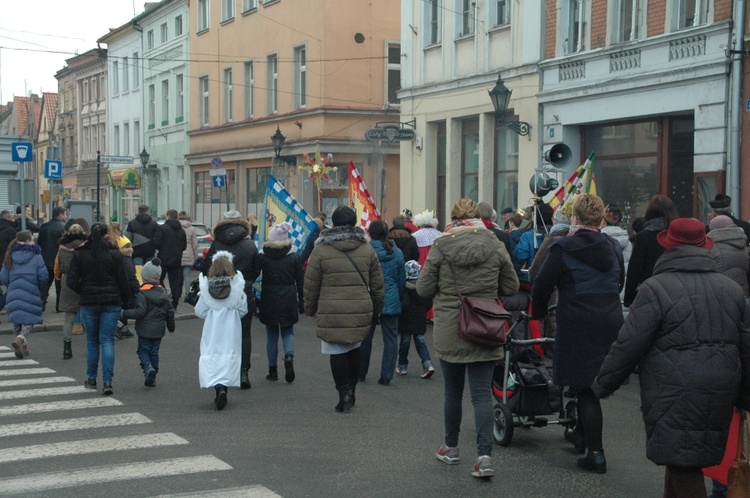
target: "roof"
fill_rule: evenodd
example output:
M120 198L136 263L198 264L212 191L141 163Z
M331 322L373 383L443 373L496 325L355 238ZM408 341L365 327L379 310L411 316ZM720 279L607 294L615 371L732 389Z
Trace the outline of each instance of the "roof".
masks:
M44 92L41 105L44 109L46 113L47 120L48 126L51 132L54 122L57 107L58 93ZM41 130L41 113L38 118L37 125L37 130Z

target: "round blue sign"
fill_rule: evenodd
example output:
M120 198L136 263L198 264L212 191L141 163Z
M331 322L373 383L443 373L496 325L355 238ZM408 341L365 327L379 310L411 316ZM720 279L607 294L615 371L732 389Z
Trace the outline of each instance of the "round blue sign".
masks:
M217 157L212 158L211 162L211 166L215 168L220 168L223 162L221 158L217 156Z

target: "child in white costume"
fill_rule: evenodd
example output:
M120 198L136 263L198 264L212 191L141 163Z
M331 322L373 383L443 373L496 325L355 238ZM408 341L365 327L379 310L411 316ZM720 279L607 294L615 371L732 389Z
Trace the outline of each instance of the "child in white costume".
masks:
M199 275L200 296L195 308L195 315L205 320L203 328L200 349L199 371L200 387L205 388L215 387L216 395L214 402L218 410L222 410L227 404L227 387L240 387L241 339L241 318L248 313L247 299L244 290L244 280L241 273L235 272L232 262L234 256L226 251L219 251L212 257L212 265L207 277Z

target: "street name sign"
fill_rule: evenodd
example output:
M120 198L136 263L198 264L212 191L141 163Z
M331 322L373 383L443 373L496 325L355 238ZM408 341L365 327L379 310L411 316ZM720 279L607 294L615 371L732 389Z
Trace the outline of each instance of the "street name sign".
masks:
M100 163L121 164L133 164L135 159L131 156L121 156L105 155L101 155L100 158Z
M220 169L216 169L210 170L210 175L211 177L222 176L226 176L227 172L227 168L218 168Z

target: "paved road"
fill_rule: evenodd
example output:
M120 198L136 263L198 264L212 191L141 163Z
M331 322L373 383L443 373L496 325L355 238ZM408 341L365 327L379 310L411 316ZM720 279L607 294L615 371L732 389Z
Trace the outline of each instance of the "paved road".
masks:
M439 370L431 381L420 379L416 372L395 379L390 387L379 386L374 378L358 388L357 405L350 414L336 414L333 409L337 399L327 361L314 334L313 322L305 317L296 329L298 378L293 384L266 381L265 334L256 320L251 391L229 390L229 406L222 412L215 411L212 391L198 389L197 360L202 321L193 319L179 321L177 332L163 341L161 371L154 389L145 388L135 353L136 339L118 341L113 397L80 388L85 377L85 339L74 335L74 359L63 361L60 332L35 332L30 339L31 357L22 361L13 358L9 335L0 335L0 496L219 496L465 496L554 497L558 496L639 497L660 495L663 471L646 460L636 385L630 384L605 403L605 448L610 469L606 476L578 471L570 445L563 440L560 427L518 429L510 448L494 447L495 478L489 482L472 478L469 473L474 460L473 416L466 392L460 466L446 466L434 458L434 450L442 440L442 381ZM373 363L377 372L383 342L375 340Z

